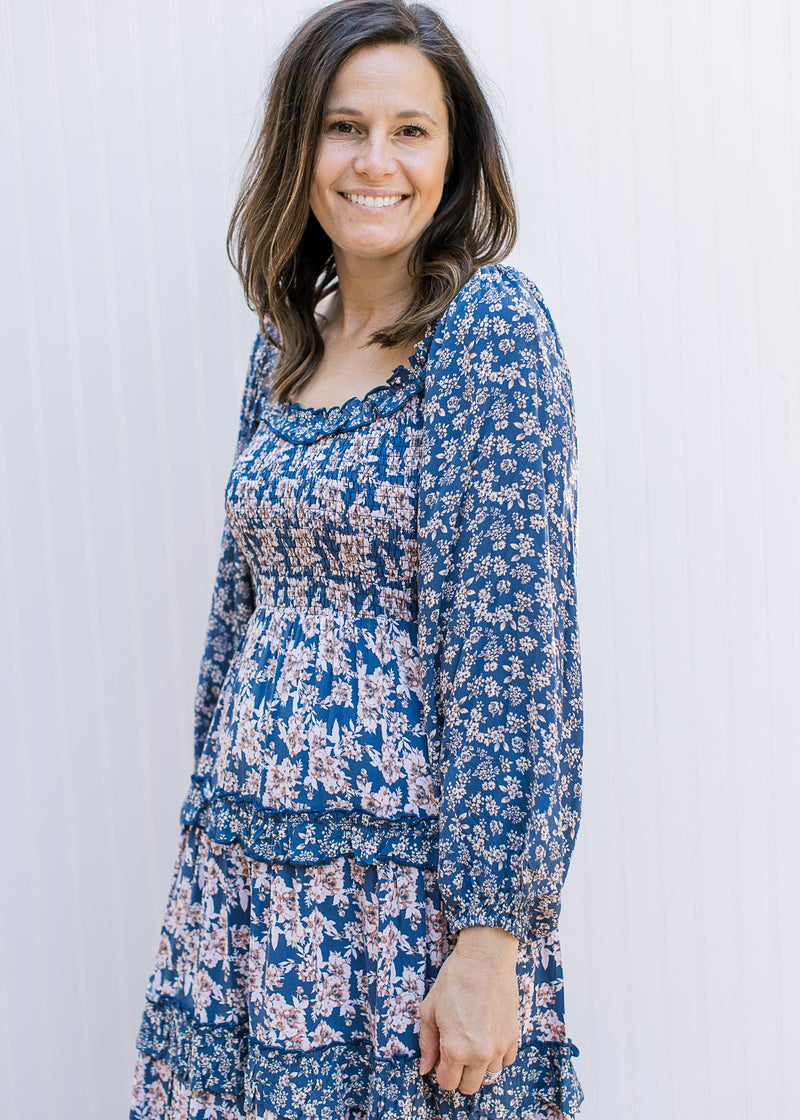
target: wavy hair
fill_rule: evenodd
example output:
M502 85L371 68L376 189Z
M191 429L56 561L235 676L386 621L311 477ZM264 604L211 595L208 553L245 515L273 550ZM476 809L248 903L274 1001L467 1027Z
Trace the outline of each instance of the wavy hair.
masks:
M270 392L282 401L311 376L325 350L315 314L317 303L338 285L331 241L310 209L309 198L328 94L339 67L359 48L386 44L413 45L437 68L444 90L451 145L449 171L438 208L420 236L408 261L414 289L410 304L395 321L372 334L368 343L390 348L419 341L479 266L499 262L510 253L518 235L516 209L500 136L485 96L467 57L439 13L427 5L396 0L339 0L312 14L293 35L274 66L259 134L248 159L227 235L227 254L243 285L248 306L257 312L262 333L280 348ZM278 330L279 339L269 330L269 322Z

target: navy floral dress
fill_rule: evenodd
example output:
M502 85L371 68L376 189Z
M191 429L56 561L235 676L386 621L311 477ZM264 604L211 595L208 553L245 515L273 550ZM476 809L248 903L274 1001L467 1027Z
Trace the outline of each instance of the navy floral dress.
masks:
M472 1095L439 1089L434 1073L419 1076L418 1008L469 914L457 923L440 892L440 777L429 755L424 667L418 649L420 550L418 503L425 442L426 365L435 336L434 328L405 364L383 384L337 408L317 409L271 401L267 386L277 350L259 335L251 357L235 461L226 489L222 547L196 704L196 763L181 816L181 839L141 1026L130 1116L136 1120L300 1120L535 1120L575 1115L583 1096L570 1060L577 1050L566 1035L560 950L556 923L495 921L522 936L518 956L520 1050L498 1082Z

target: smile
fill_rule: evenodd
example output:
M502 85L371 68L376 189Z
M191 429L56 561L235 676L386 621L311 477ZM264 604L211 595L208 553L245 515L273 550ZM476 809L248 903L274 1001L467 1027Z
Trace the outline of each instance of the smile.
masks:
M369 196L355 193L337 192L348 201L371 210L385 209L394 207L410 196L400 194L388 196Z

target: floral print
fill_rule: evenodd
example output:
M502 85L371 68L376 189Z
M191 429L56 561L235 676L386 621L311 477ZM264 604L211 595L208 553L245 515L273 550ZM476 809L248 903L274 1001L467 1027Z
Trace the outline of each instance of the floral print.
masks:
M577 448L571 378L552 319L536 286L516 269L500 264L480 269L458 294L438 326L428 354L418 501L419 571L419 652L423 669L423 698L428 747L440 811L439 879L450 926L499 925L525 940L556 929L562 888L576 837L580 816L583 704L575 577L577 518Z
M180 845L139 1034L131 1113L138 1120L274 1120L282 1116L329 1120L555 1120L576 1115L582 1096L564 1023L563 977L557 926L559 899L579 821L582 701L574 577L577 455L569 375L552 322L535 285L509 266L487 266L474 275L411 356L384 384L338 408L316 409L271 401L268 383L276 346L259 335L251 355L233 469L226 488L223 538L195 704L195 767L181 814ZM472 1095L439 1089L434 1073L418 1075L418 1009L461 928L473 924L501 925L521 938L518 959L520 1052L498 1081Z

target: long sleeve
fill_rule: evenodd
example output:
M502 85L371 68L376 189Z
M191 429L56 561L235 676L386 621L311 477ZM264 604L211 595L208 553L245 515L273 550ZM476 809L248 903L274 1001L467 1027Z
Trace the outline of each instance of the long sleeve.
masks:
M577 520L577 445L570 373L551 317L535 285L511 266L490 266L477 273L452 304L434 342L426 391L418 532L420 542L419 633L429 746L441 784L438 879L450 927L494 924L525 940L540 936L557 925L561 892L580 821L583 706L575 575Z
M197 761L203 748L223 682L238 644L255 606L254 590L248 564L232 532L226 514L224 522L218 565L194 705L194 754ZM257 414L257 401L271 349L259 333L252 348L242 401L234 464L252 435Z

